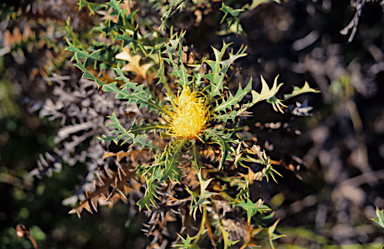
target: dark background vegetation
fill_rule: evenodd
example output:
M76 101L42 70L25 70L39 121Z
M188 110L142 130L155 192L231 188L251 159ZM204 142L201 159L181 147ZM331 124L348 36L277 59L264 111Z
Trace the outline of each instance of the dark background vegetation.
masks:
M310 248L322 248L326 245L355 245L350 248L375 248L384 243L384 231L369 220L375 216L375 207L384 208L384 81L384 32L383 11L380 1L355 1L363 4L356 34L349 43L351 29L346 36L340 33L354 17L356 10L349 1L318 0L314 1L290 0L281 4L269 3L247 12L240 18L245 35L216 35L222 14L220 10L204 16L198 26L188 20L194 17L177 13L170 21L178 24L178 28L187 30L186 42L197 57L211 54L211 46L220 47L223 41L232 42L235 49L243 44L248 46L248 56L236 64L238 71L233 73L231 81L233 87L253 76L255 89L259 89L259 74L270 83L278 73L286 91L291 91L291 85L301 85L307 80L312 87L321 89L321 94L301 96L298 101L302 103L307 99L309 106L313 106L312 116L304 117L274 113L269 105L254 106L254 115L246 122L274 160L287 159L287 167L276 168L285 177L277 179L279 184L262 182L253 185L254 195L261 195L276 212L276 218L280 219L279 231L288 236L280 240L281 248L288 248L288 244ZM97 17L88 17L87 9L77 13L76 1L64 0L14 3L10 1L2 4L3 10L18 3L21 10L19 17L0 21L0 147L0 248L32 248L28 241L17 238L15 227L20 223L28 226L41 248L134 248L144 248L148 241L140 230L146 218L142 215L130 223L130 210L126 204L118 203L111 209L103 206L96 215L83 212L82 218L66 214L72 208L62 205L62 200L74 194L86 176L87 171L86 160L77 160L73 166L63 160L61 172L39 178L28 173L36 168L40 154L53 151L57 131L61 125L59 120L50 121L48 117L40 118L37 112L30 112L35 103L43 103L51 96L56 83L46 79L53 76L43 73L47 61L61 62L65 72L78 79L80 74L68 60L58 58L64 54L65 43L59 25L63 26L69 16L73 22L74 29L81 30L91 26ZM52 37L45 41L29 37L11 48L5 31L24 27L37 16L44 16L43 21L32 26L34 32L52 32ZM228 4L233 7L241 7L245 2L233 1ZM47 21L58 23L54 32L50 30ZM213 7L219 9L221 4L215 1ZM85 140L86 147L95 142ZM110 115L112 108L105 115Z

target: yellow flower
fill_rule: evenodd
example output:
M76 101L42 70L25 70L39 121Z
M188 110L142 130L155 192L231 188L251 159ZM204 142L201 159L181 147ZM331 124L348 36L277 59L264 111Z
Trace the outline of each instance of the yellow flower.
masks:
M191 92L187 86L175 99L173 104L175 109L170 115L171 120L169 120L170 124L170 128L171 134L178 137L182 137L190 139L195 139L203 131L207 124L209 117L208 109L205 102L203 98L197 97L197 92Z

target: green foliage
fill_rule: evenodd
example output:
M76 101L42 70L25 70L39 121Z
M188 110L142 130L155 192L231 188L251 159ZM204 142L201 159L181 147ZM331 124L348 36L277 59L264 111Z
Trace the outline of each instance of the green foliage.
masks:
M285 235L276 234L275 232L277 224L278 224L279 220L277 220L273 225L269 227L267 231L268 231L269 239L271 247L274 249L273 240L275 240L285 236Z
M136 203L140 211L145 208L153 214L160 212L161 206L173 207L184 205L187 213L200 224L197 234L192 237L185 233L188 223L182 224L181 243L178 248L199 248L198 244L205 238L201 235L207 234L214 246L221 244L223 248L229 248L240 241L233 240L224 216L222 218L216 203L220 202L236 212L250 228L250 234L258 234L259 230L266 230L270 237L262 239L270 241L272 247L272 241L282 236L275 233L277 221L271 226L251 218L258 214L265 220L273 218L271 210L260 200L254 204L250 198L249 189L253 182L271 178L276 182L275 175L280 175L265 152L249 151L246 139L239 138L240 116L246 116L249 109L262 101L270 103L275 111L283 113L286 106L277 95L283 83L278 84L276 77L272 87L261 76L261 92L252 90L252 78L246 83L240 83L235 95L227 87L227 75L233 68L234 62L246 56L246 47L242 47L237 51L229 50L230 44L224 42L221 49L213 48L214 59L202 58L186 64L183 42L186 31L174 32L171 25L169 35L164 30L173 15L184 10L187 1L179 0L161 3L157 2L152 7L160 11L160 24L155 29L151 20L141 18L138 10L131 11L129 3L114 0L101 4L80 0L80 9L87 7L91 14L100 15L103 21L94 27L87 38L88 42L83 42L73 31L68 22L67 50L73 53L72 59L82 72L82 77L94 81L101 92L114 94L116 99L128 104L137 106L140 112L147 113L147 117L137 116L129 127L125 127L114 112L110 117L110 123L106 126L114 128L110 135L99 138L105 143L113 141L119 146L129 144L129 151L123 152L125 156L147 154L146 160L141 160L131 157L136 168L119 166L118 175L105 177L109 181L116 181L111 185L114 190L106 199L110 200L115 193L119 193L120 199L125 200L133 187L125 181L133 180L145 188L144 194L136 187L142 196ZM223 21L228 20L229 32L234 26L237 33L241 32L240 17L245 11L254 8L263 1L254 1L251 6L246 5L239 9L234 9L222 3ZM197 128L198 133L194 135L175 135L179 124L175 122L175 117L189 108L192 123L202 119L203 125ZM291 94L284 95L284 100L309 92L317 92L306 83L303 88L295 88ZM176 185L180 185L181 196L188 196L183 199L173 197ZM89 195L100 197L105 188L105 182L97 190ZM215 152L210 161L201 156L210 149ZM88 203L83 202L81 208L75 209L72 213L80 213L83 208L92 210ZM193 110L191 103L199 104L202 110ZM231 166L240 167L239 172L248 171L248 174L238 173ZM259 165L263 168L255 173L255 165ZM243 248L252 242L243 240ZM197 115L199 111L206 111L203 117ZM95 209L95 200L91 198L89 201ZM117 154L119 164L122 156ZM154 228L150 228L148 232L149 236Z
M182 248L187 249L200 249L200 247L198 245L192 244L193 237L192 239L187 233L187 238L185 239L180 235L178 233L178 235L181 239L181 243L183 244L175 245L174 247Z
M118 133L120 135L110 136L104 136L101 138L99 138L105 142L107 142L112 140L116 143L117 143L122 140L123 140L122 144L126 143L127 142L132 142L134 138L134 133L131 133L124 128L120 123L115 114L114 112L112 115L112 116L109 117L112 122L113 123L106 125L109 126L110 126L114 128L114 133Z
M335 192L338 198L329 199L337 189L326 188L325 183L339 184L340 179L336 177L322 179L321 175L329 175L331 167L320 167L336 160L343 176L356 176L356 169L366 165L378 170L375 158L380 158L380 112L382 108L374 86L382 77L380 71L381 25L375 25L350 44L334 43L334 23L344 23L338 14L348 8L346 3L327 4L323 1L284 1L281 7L269 0L238 1L192 0L94 1L66 0L46 1L40 0L26 1L6 1L0 4L2 57L0 92L0 115L3 126L0 133L0 174L6 207L0 213L1 224L6 228L0 231L1 248L31 248L31 242L16 237L15 226L18 222L30 225L32 234L42 248L98 248L107 245L114 248L128 243L133 247L147 247L214 248L305 248L313 247L336 248L380 248L381 244L368 244L374 237L371 229L359 229L345 234L329 233L342 225L338 219L317 219L325 211L334 218L347 213L358 227L363 203L380 203L372 192L377 184L365 184L353 187L368 193L363 202L351 197L350 191ZM314 118L301 119L294 116L307 116L312 107L307 104L313 101L312 97L295 105L293 98L302 94L319 92L305 83L285 91L279 79L300 84L303 77L321 80L325 91L323 96L328 105L324 112L316 112ZM174 114L189 106L184 101L199 103L205 119L197 133L189 136L175 132ZM343 32L353 28L351 38L355 33L361 12L365 5L380 6L376 1L355 1L356 16ZM55 119L57 136L47 134L45 127L42 132L37 123ZM310 159L315 165L308 174L302 174L305 167L299 158L309 151ZM83 210L93 213L101 209L102 215L65 216L69 210L59 204L64 197L63 205L72 205L71 213L81 215ZM45 119L26 117L24 108L17 108L22 102ZM279 208L278 217L287 216L282 223L275 220L274 213L259 197ZM321 128L298 138L304 120L312 130L321 122ZM240 46L245 39L252 47L252 54L261 58L246 58L246 48ZM365 245L328 246L335 240L339 243L358 241ZM374 222L383 227L383 211L378 209ZM32 182L31 175L40 177L59 171L50 178ZM321 28L300 39L314 23ZM339 153L332 153L330 160L323 160L322 155L328 155L335 144ZM46 152L40 156L37 168L28 175L39 153ZM265 188L277 194L269 202ZM318 213L315 227L310 224L315 209ZM280 228L304 222L306 227ZM378 16L362 20L362 28ZM369 133L365 126L372 123L376 131ZM112 206L120 200L126 204L120 203L110 210L98 206ZM284 76L270 83L277 71ZM148 219L140 230L144 214ZM291 238L277 240L285 233ZM254 72L269 76L260 79ZM334 110L338 110L336 116L328 117ZM185 120L195 121L198 114ZM317 168L325 171L320 174L315 174ZM75 68L68 62L72 56ZM139 237L142 230L148 238ZM246 33L248 37L233 35ZM288 242L296 245L280 245Z
M158 198L155 191L156 185L154 185L153 181L149 180L148 182L147 180L147 185L144 197L138 201L137 205L139 206L140 210L145 206L149 211L151 210L150 208L151 204L156 207L156 203L154 199L154 198Z
M372 222L373 221L378 224L382 227L384 228L384 210L379 210L379 208L376 208L376 216L377 216L376 218L372 218Z
M295 86L293 92L290 94L285 94L284 96L284 100L287 100L293 97L297 96L301 94L310 93L318 93L319 91L314 89L309 86L308 82L305 82L304 86L302 88Z
M251 217L258 213L258 212L262 213L265 212L270 211L270 208L268 206L264 205L261 199L258 201L254 203L251 200L247 199L246 200L242 200L236 203L236 205L242 208L247 211L247 222L250 223L251 219Z
M263 3L269 2L273 2L280 3L280 0L253 0L251 4L249 5L248 3L238 9L235 9L227 5L223 2L222 1L222 6L220 9L224 14L223 18L221 19L221 23L223 23L226 19L227 25L226 29L223 30L218 33L221 35L223 35L231 33L239 34L243 34L244 32L240 22L240 19L241 15L249 10L253 10L254 9L258 6Z

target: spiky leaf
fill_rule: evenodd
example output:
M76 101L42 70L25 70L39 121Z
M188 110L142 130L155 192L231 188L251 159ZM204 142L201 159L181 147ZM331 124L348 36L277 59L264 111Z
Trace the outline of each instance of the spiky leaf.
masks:
M200 168L204 167L200 164L200 163L198 159L199 155L197 148L196 141L197 140L194 140L192 146L192 153L193 157L192 162L193 162L193 166L196 172L199 172Z
M130 103L134 103L139 104L140 108L147 107L151 110L156 110L165 113L169 113L169 111L160 106L151 99L148 89L144 89L144 85L136 85L128 80L130 79L125 77L121 70L117 67L116 72L121 73L121 77L116 79L122 79L127 82L127 83L120 88L117 85L117 83L105 84L102 89L107 92L112 92L116 94L116 99L127 99ZM133 92L128 91L128 88L133 89Z
M273 244L273 240L275 240L285 236L286 235L282 235L275 233L275 230L277 225L280 220L277 220L272 226L267 229L267 230L269 237L269 241L272 248L273 249L275 248Z
M220 168L223 166L229 155L229 153L231 150L231 148L228 143L230 140L223 134L213 129L207 128L204 132L207 134L215 141L221 146L222 157L220 161Z
M274 83L271 89L269 89L268 85L262 76L259 77L261 77L262 89L260 93L256 92L257 91L252 91L252 94L253 98L252 103L255 104L260 101L265 100L267 100L275 96L283 84L284 83L280 83L278 86L277 83L278 76L275 78Z
M376 216L378 217L370 219L375 222L380 225L380 226L384 228L384 210L379 210L377 207L376 210Z
M105 4L98 4L86 1L87 0L80 0L79 3L79 8L80 10L85 7L88 7L90 11L91 14L93 14L100 9L106 6Z
M111 132L116 133L119 135L113 136L104 136L101 138L99 138L105 142L113 140L116 144L121 140L123 140L123 144L128 142L132 142L134 137L133 134L129 133L121 124L115 113L113 113L112 116L107 117L113 122L107 125L108 126L115 128L116 129Z
M250 222L251 217L255 215L258 212L265 212L270 210L270 208L268 206L264 205L260 201L253 203L250 199L246 199L235 203L235 205L247 211L247 221Z
M226 111L227 109L232 110L234 106L240 102L244 97L245 95L251 91L252 85L252 78L243 90L240 84L237 92L235 96L233 96L230 92L229 94L229 98L225 101L224 101L213 109L213 113L214 112Z
M295 86L291 94L285 94L284 96L284 100L287 100L293 97L297 96L301 94L308 93L317 93L321 91L314 89L310 87L307 80L302 88Z
M165 168L162 173L162 177L161 177L160 181L165 181L169 179L174 179L175 177L173 176L178 175L177 165L178 167L177 163L179 159L179 155L183 147L187 140L185 137L177 142L174 148L170 146L168 149L168 151L164 152L166 155L165 164Z
M76 54L75 53L74 58L77 62L76 64L75 62L75 66L79 68L83 73L82 78L90 79L95 81L98 87L105 85L105 83L90 73L83 64L82 64Z
M142 123L141 125L137 125L137 120L135 119L129 131L131 133L135 135L137 135L143 132L147 132L154 131L154 132L159 129L165 129L169 127L167 125L163 125L151 123L152 124L146 124Z
M153 206L157 207L157 205L154 199L154 198L158 198L158 197L155 190L156 186L158 189L158 186L151 180L149 181L147 181L147 186L144 197L137 202L137 206L138 205L140 210L145 206L150 211L151 211L150 206L150 204L155 205Z
M150 150L148 151L151 152L153 150L157 151L161 151L164 149L156 145L154 141L146 141L148 140L148 136L146 135L137 135L135 136L134 137L133 142L131 146L139 146L141 150L142 149L146 148Z
M175 245L174 247L177 247L181 249L200 249L200 247L199 246L194 244L193 242L192 244L193 238L193 237L191 238L187 233L187 236L185 240L180 234L177 235L181 238L181 242L182 244Z
M204 179L202 176L201 169L198 175L200 183L200 194L199 199L194 206L195 207L201 207L201 205L208 203L210 202L207 199L214 195L216 195L216 193L211 192L207 191L207 188L210 183L213 179L214 178L212 178L208 180L204 180Z

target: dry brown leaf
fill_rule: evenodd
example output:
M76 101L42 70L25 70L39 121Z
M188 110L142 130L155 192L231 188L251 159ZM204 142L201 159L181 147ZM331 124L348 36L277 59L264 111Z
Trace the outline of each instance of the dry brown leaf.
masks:
M134 188L136 187L130 185L129 181L134 179L136 176L136 172L132 169L130 165L126 165L119 168L118 167L118 171L122 171L122 173L117 172L107 169L105 170L105 174L99 174L99 181L94 181L94 191L86 191L86 199L81 202L78 207L72 209L68 214L72 214L76 213L80 217L81 213L84 209L91 213L92 213L92 207L96 212L99 205L109 205L111 208L119 199L126 203L127 199L126 195L132 191L132 187ZM112 186L112 191L109 190Z
M169 222L173 222L177 220L176 218L171 215L170 211L167 211L161 225L161 227L167 227L167 223Z
M194 189L195 187L200 185L200 181L199 183L197 172L190 166L188 167L186 167L186 171L185 172L186 176L185 179L188 184L187 185L189 188Z
M127 10L127 15L128 15L132 12L131 9L131 5L132 7L135 2L135 1L124 0L120 5L122 9L123 9Z
M254 238L254 236L260 232L263 228L259 227L255 229L253 229L253 226L247 223L245 225L246 234L244 237L244 243L240 249L244 249L248 247L256 247L261 246L255 243L256 241Z
M238 174L240 175L246 179L248 179L251 185L252 183L253 185L253 181L261 181L263 177L264 176L265 176L264 172L258 172L254 173L249 167L248 169L248 174L244 174L240 173Z
M212 147L207 148L209 149L204 150L201 152L199 153L201 154L207 158L208 158L212 161L214 160L216 156L215 157L215 153Z
M116 156L117 158L116 157L117 162L120 162L122 158L123 158L132 154L132 151L128 152L120 151L116 153L105 152L102 158L103 161L104 159L112 156Z
M141 57L140 55L136 55L132 56L129 49L130 48L124 47L122 52L116 55L115 57L116 59L125 60L129 62L129 63L124 66L121 70L123 71L127 71L134 72L136 75L135 79L132 80L136 82L137 82L141 79L147 79L147 72L149 68L154 64L151 63L145 64L141 66L140 63Z
M23 36L18 27L15 27L13 30L13 35L9 30L5 30L4 33L4 45L5 47L12 46L19 43L23 40Z
M97 11L95 12L103 16L102 19L103 20L110 20L115 23L119 22L118 21L118 19L116 15L109 15L113 12L113 8L109 8L108 11L102 10Z

